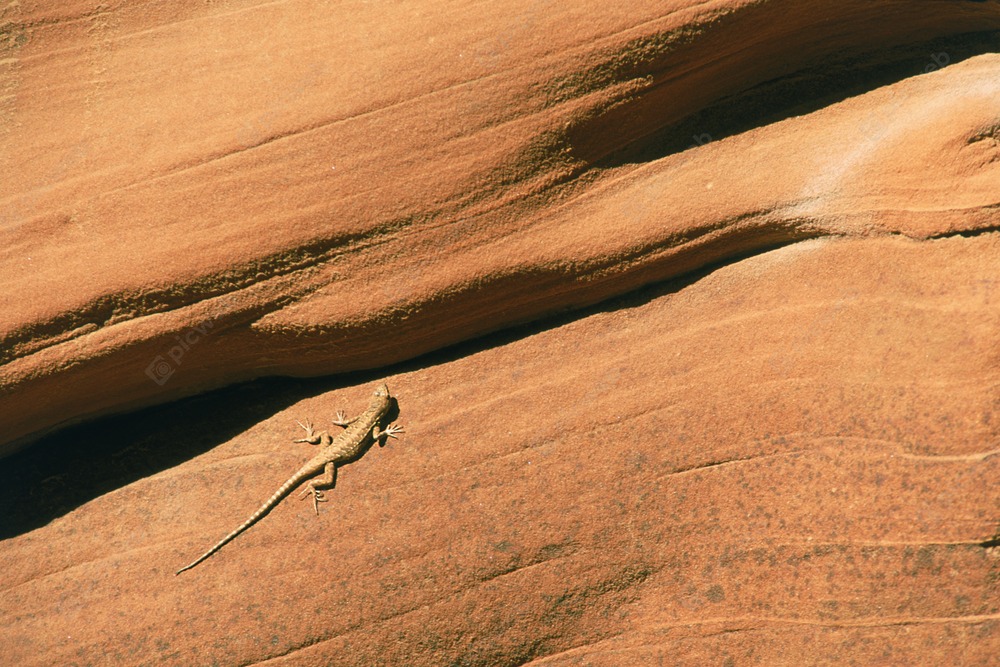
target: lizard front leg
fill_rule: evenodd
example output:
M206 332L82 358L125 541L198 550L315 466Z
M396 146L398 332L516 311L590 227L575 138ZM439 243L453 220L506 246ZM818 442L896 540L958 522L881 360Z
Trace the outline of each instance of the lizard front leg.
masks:
M345 414L341 411L337 411L337 419L330 421L335 425L340 426L346 428L351 424L359 420L362 415L359 415L353 419L347 420Z
M315 487L322 486L328 488L334 486L336 475L336 464L333 462L326 462L324 475L309 481L306 488L301 495L299 499L304 499L307 495L312 494L314 502L314 510L318 516L318 502L325 502L327 501L322 492Z
M377 424L372 427L372 437L374 442L377 442L382 445L380 438L383 436L391 437L398 440L396 434L404 432L403 428L394 424L388 426L384 431L381 432Z
M327 431L322 431L318 433L314 432L312 423L307 419L306 424L296 421L296 423L306 431L306 438L293 440L296 442L303 442L314 445L322 444L327 445L332 442L332 438Z

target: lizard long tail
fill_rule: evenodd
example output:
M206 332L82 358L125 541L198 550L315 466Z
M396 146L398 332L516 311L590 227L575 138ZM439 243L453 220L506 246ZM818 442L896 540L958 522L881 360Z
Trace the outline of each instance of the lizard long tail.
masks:
M301 483L311 475L303 468L286 482L245 522L226 536L196 560L187 566L182 568L176 572L175 576L194 567L211 556L218 551L225 545L247 529L269 512L293 489Z

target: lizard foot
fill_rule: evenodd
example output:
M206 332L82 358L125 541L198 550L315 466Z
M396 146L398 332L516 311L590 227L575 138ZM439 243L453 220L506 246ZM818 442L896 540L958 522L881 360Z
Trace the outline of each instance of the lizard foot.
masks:
M326 431L323 431L318 433L314 432L312 423L307 419L305 425L296 420L297 424L306 431L306 437L294 440L294 442L303 442L314 445L320 444L324 437L328 435Z
M306 431L307 434L305 438L301 439L296 439L295 442L308 442L313 436L313 426L307 418L306 423L307 424L303 424L297 420L296 421L297 424Z
M314 502L314 509L317 515L319 514L318 509L318 503L329 501L324 496L322 492L312 487L309 487L301 494L300 499L304 499L307 495L312 494Z
M394 424L389 426L381 433L387 436L398 440L396 434L400 433L404 433L403 427Z

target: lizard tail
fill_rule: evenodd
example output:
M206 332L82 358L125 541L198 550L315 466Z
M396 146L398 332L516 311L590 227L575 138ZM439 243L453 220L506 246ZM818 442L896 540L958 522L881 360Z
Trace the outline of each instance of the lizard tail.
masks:
M226 536L195 561L177 571L175 576L198 565L218 551L225 545L247 529L274 508L292 489L300 484L309 475L296 474L284 484L247 520L241 525Z

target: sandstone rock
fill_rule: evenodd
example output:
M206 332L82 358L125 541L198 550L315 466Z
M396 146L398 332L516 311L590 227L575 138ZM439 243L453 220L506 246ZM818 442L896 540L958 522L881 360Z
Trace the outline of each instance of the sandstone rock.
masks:
M4 533L0 660L5 664L670 664L987 663L998 652L996 471L1000 394L999 56L981 53L1000 29L997 3L810 3L536 4L217 6L24 9L12 19L6 50L0 262L0 423L6 454L0 482L11 522ZM211 559L177 578L172 574L241 522L310 454L293 421L361 409L374 382L387 376L408 433L343 469L319 517L293 497ZM355 374L307 381L264 381L188 398L252 378Z
M637 4L626 11L593 4L588 15L540 4L511 20L500 7L472 9L459 28L435 19L415 24L408 8L359 9L277 19L271 9L226 14L192 6L168 16L126 7L96 20L77 8L25 15L13 51L20 60L7 140L5 231L0 280L6 298L0 340L6 453L60 426L270 374L316 375L379 367L550 312L587 303L765 247L814 236L900 232L922 237L996 225L996 59L986 56L845 101L840 105L643 165L609 155L722 99L737 105L754 88L827 60L866 51L872 38L887 46L972 30L1000 29L993 4L912 16L908 3L843 3L818 12L814 3L735 3L662 8ZM964 41L906 65L915 74L958 58ZM506 25L499 42L481 37L482 26ZM713 125L696 129L700 143L719 133ZM402 43L422 56L401 57Z

